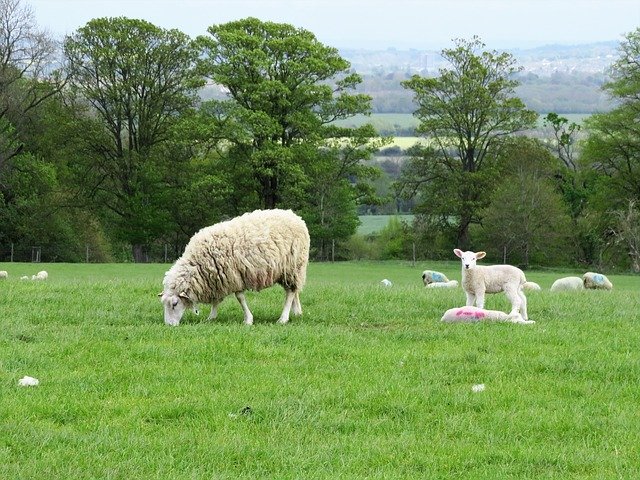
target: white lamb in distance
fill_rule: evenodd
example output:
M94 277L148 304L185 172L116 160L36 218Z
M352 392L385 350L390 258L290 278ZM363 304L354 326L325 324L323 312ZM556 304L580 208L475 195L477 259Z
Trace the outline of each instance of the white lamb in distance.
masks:
M191 238L183 254L165 275L163 283L163 292L159 294L164 307L164 320L167 325L177 326L187 308L194 308L200 302L210 303L212 307L209 319L217 317L217 307L227 295L234 294L241 305L244 313L244 323L250 326L253 322L253 316L246 302L244 291L249 290L258 291L276 284L282 285L286 293L284 307L278 321L283 324L288 322L291 309L295 315L303 314L298 294L305 284L310 244L310 239L305 222L290 210L258 210L202 229Z
M584 288L583 282L582 278L575 276L570 276L558 279L553 283L550 290L552 291L583 290Z
M0 272L0 279L7 279L8 277L8 272L3 270L1 271Z
M48 273L45 271L41 271L36 274L37 275L32 275L31 279L34 280L46 280L48 277Z
M426 285L426 288L457 288L459 284L457 280L449 280L451 281L441 282L433 282Z
M532 281L528 281L523 284L522 288L526 290L542 290L542 289L538 283Z
M522 288L526 280L524 273L519 268L509 265L502 265L482 266L476 265L476 261L485 257L486 253L482 251L478 252L468 251L464 252L459 249L454 249L454 253L461 259L462 267L462 286L466 295L466 306L475 306L484 309L485 293L493 293L504 292L513 307L509 315L514 316L519 313L525 321L528 320L527 309L527 301Z

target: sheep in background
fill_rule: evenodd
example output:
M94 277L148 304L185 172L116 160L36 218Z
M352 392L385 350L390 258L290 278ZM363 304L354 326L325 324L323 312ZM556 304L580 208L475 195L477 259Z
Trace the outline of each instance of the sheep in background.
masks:
M29 277L25 275L24 275L20 277L20 280L29 280Z
M390 287L392 286L392 282L389 280L385 278L380 283L382 286L386 287Z
M457 280L449 280L451 281L441 282L434 282L426 285L426 288L457 288L459 284Z
M8 277L8 272L3 270L1 271L0 272L0 279L7 279Z
M450 281L443 273L429 270L425 270L422 274L422 279L425 286L427 286L433 283L446 282Z
M612 283L609 280L605 275L598 273L588 272L584 274L582 279L583 281L584 288L591 289L596 289L611 290L613 287Z
M467 306L476 306L482 309L484 308L485 293L493 293L504 292L513 307L509 315L514 316L519 313L525 321L528 320L527 309L527 301L522 288L526 280L524 273L519 268L509 265L478 266L476 262L486 256L485 251L477 252L468 251L464 252L459 249L454 249L454 253L461 259L462 267L462 286L465 291Z
M310 244L310 239L305 222L290 210L269 210L258 210L202 229L191 238L183 254L165 275L163 283L163 292L159 295L164 306L164 320L167 325L178 325L186 309L192 308L199 302L211 303L212 307L209 319L217 317L217 307L227 295L234 294L241 305L244 313L244 324L253 324L253 316L248 307L244 294L246 290L261 290L277 283L284 287L286 296L283 310L278 321L283 324L288 322L291 308L296 315L303 314L298 294L305 284Z
M34 280L46 280L48 277L48 273L45 271L41 271L36 274L37 275L32 275L31 279Z
M526 290L542 290L539 284L535 282L529 281L528 281L523 284L522 288Z
M550 290L553 291L560 291L583 290L584 288L583 281L580 277L574 276L569 276L558 279L553 283Z

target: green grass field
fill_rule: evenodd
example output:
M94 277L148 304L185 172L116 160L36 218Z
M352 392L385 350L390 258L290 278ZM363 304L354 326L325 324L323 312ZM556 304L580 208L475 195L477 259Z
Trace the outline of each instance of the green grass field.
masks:
M0 264L11 276L0 283L2 329L0 333L0 478L5 479L286 479L387 478L490 479L595 479L640 477L640 366L638 321L640 277L611 275L614 291L549 292L553 279L578 272L527 272L546 291L528 293L530 318L537 324L443 324L439 320L445 310L465 303L462 289L424 289L419 275L426 268L442 271L451 278L460 279L458 261L421 263L413 267L403 262L310 264L307 286L301 295L304 314L285 326L276 325L284 295L279 287L247 295L256 325L244 327L240 307L231 297L221 304L217 321L208 322L206 306L198 317L189 311L178 328L164 326L158 295L166 265ZM487 297L487 308L508 310L503 294ZM17 280L43 268L50 273L45 282ZM24 374L40 379L38 387L18 387L17 382ZM472 393L473 384L486 384L484 392ZM379 285L384 277L394 282L389 289Z

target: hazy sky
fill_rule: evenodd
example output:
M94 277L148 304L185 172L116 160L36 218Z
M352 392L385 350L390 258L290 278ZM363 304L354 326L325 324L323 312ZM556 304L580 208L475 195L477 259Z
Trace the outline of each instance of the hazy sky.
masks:
M310 30L324 44L339 48L361 48L440 49L452 46L452 38L470 38L477 34L490 49L529 47L551 44L577 44L611 40L619 42L624 34L640 27L640 0L365 0L69 0L21 0L25 4L31 5L40 26L60 35L71 33L93 18L122 16L144 19L163 28L176 28L192 36L205 34L208 26L251 16L264 20L287 23Z

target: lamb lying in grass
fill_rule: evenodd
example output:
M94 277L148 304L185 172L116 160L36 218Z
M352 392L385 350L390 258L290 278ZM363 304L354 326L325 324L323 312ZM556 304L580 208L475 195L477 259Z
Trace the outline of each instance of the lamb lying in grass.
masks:
M457 288L459 284L457 280L448 280L450 281L442 282L433 282L426 285L426 288Z
M583 275L583 280L584 288L589 289L593 289L612 290L613 286L610 280L603 274L591 272L588 272Z
M442 322L455 323L466 323L484 321L500 321L513 323L530 324L536 323L535 321L525 320L519 313L515 313L508 314L504 312L493 310L487 310L471 306L467 306L465 307L460 307L447 310L441 319Z
M461 259L462 267L462 286L465 291L467 306L476 306L480 309L484 309L485 293L493 293L504 292L513 307L509 315L514 316L519 313L524 320L528 320L527 309L527 301L522 288L526 280L524 273L519 268L509 265L477 266L476 262L486 256L485 251L476 252L468 251L464 252L459 249L454 249L454 253Z

